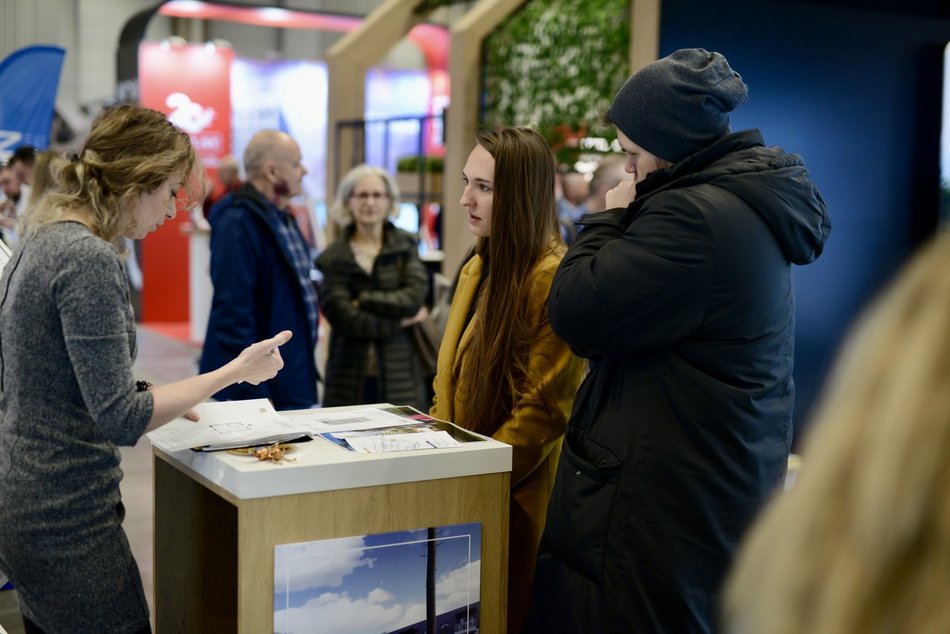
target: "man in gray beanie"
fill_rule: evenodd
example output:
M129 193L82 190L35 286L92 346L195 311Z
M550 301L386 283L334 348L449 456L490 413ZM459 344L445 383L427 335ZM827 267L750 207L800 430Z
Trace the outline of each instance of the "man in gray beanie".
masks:
M722 55L701 49L682 49L632 74L618 92L604 118L615 127L631 178L609 191L606 211L584 215L581 230L554 277L547 307L554 332L590 361L590 372L579 389L564 442L536 569L532 607L524 632L713 632L718 591L743 531L783 480L792 434L794 311L791 264L807 264L819 257L831 228L826 208L800 157L765 145L759 130L730 131L729 113L747 99L748 88Z
M729 132L729 113L746 101L749 89L721 54L700 49L682 49L659 61L650 64L629 78L617 94L607 113L608 120L629 138L660 159L675 163L718 140Z

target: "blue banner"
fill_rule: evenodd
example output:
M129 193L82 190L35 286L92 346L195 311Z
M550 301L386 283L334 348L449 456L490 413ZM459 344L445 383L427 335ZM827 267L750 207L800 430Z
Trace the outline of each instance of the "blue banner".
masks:
M6 160L14 149L22 145L31 145L42 150L48 148L50 131L54 115L55 101L65 52L63 48L48 46L31 46L16 50L0 63L0 86L5 87L0 93L0 160Z

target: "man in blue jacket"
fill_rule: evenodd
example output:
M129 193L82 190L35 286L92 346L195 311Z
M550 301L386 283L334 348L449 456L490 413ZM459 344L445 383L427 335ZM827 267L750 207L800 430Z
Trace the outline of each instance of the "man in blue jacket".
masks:
M263 130L254 135L245 149L244 160L247 182L214 205L211 217L211 276L214 289L211 310L200 365L201 373L217 367L235 358L248 344L262 339L261 334L291 330L295 336L281 350L285 371L258 386L240 382L214 395L221 400L269 398L276 409L309 408L317 403L317 372L314 354L317 339L318 301L311 277L312 261L299 228L287 205L291 198L302 193L302 178L307 172L302 164L300 147L288 134L274 130Z
M606 114L615 127L631 178L607 193L607 210L582 217L583 228L554 276L547 309L554 332L590 361L590 371L577 393L562 452L539 555L527 632L694 633L715 631L717 594L742 532L783 479L792 434L794 310L791 264L806 264L819 257L831 227L826 208L800 157L765 145L758 130L731 132L728 113L746 100L747 87L721 54L686 48L644 67L625 82Z

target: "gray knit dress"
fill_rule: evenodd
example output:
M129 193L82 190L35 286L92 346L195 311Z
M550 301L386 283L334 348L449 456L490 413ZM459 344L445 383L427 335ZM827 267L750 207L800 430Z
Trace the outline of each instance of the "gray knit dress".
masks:
M120 453L115 445L132 445L138 440L152 414L153 400L149 392L136 392L131 367L135 352L135 331L124 267L112 247L77 222L61 222L39 229L17 245L0 278L0 568L12 578L24 615L49 634L72 632L134 632L148 625L148 611L138 570L121 525L124 513L120 498Z

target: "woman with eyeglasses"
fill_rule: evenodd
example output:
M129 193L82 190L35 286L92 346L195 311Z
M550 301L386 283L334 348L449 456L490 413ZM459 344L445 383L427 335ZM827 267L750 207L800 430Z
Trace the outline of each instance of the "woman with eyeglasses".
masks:
M321 309L331 327L323 403L324 407L382 402L427 408L427 386L420 361L407 328L429 315L424 303L428 288L428 275L419 257L416 237L394 226L389 219L398 213L399 191L391 175L381 168L361 165L352 169L339 184L331 214L342 230L342 235L321 254L315 263L323 275Z
M584 365L553 332L548 317L547 300L553 276L565 252L555 208L555 159L542 134L528 127L505 127L478 136L461 175L465 186L459 203L466 213L469 230L476 239L475 253L460 272L438 358L433 415L512 446L507 632L519 633L527 608L535 562L568 418Z

